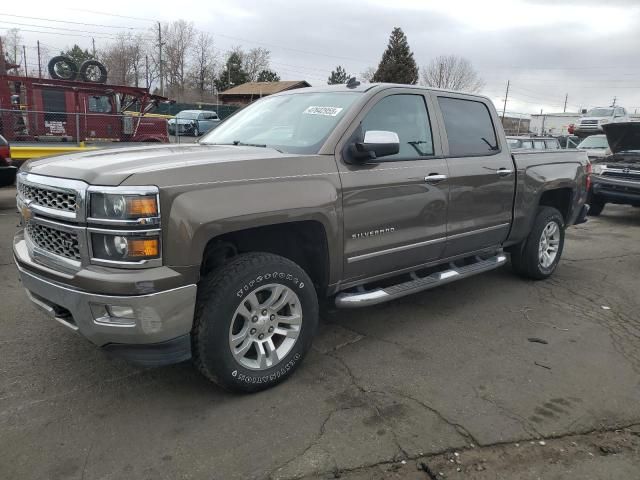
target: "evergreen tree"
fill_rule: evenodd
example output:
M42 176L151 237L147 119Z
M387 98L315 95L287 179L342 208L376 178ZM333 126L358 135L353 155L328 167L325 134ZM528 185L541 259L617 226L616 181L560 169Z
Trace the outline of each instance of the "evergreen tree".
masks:
M245 83L249 81L249 76L243 68L243 58L237 51L230 54L225 63L225 68L220 73L216 81L216 86L220 92L228 89Z
M349 78L349 76L346 71L342 66L338 65L336 70L332 71L329 77L327 82L329 85L340 84L345 84Z
M87 49L83 49L76 44L74 44L72 48L62 51L61 54L68 57L76 64L79 69L84 61L89 60L95 59L92 53Z
M417 84L419 77L418 67L414 59L407 40L406 36L400 27L396 27L391 34L387 48L383 54L382 58L372 80L374 82L382 82L406 84Z
M259 72L257 79L258 82L276 82L280 81L280 76L275 72L271 70L266 69Z

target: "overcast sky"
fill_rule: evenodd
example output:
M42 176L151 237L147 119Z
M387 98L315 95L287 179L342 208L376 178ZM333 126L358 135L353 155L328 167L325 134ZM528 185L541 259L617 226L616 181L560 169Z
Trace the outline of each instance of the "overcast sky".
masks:
M349 73L357 74L377 65L393 28L398 25L405 31L417 62L421 67L438 54L456 54L469 59L487 84L483 90L501 110L507 79L512 82L506 111L532 113L562 111L565 95L569 95L567 111L609 104L617 97L617 104L640 111L640 0L353 0L349 1L331 0L184 0L173 2L111 0L107 2L87 2L31 0L27 3L5 1L0 8L0 34L13 27L21 29L28 55L35 55L35 43L38 39L53 50L67 47L75 43L90 49L92 35L98 48L121 29L129 28L134 33L152 27L154 20L169 21L182 18L213 34L218 49L225 51L237 45L247 48L262 46L271 50L272 66L285 79L305 79L313 84L322 84L336 65L343 65ZM60 20L80 22L64 24Z

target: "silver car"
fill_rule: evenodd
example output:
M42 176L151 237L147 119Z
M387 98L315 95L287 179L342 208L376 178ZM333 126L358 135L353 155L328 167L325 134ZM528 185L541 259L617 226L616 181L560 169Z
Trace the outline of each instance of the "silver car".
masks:
M168 120L168 129L170 135L192 135L197 137L215 128L220 123L220 119L215 111L193 110L184 110L176 114L175 118Z

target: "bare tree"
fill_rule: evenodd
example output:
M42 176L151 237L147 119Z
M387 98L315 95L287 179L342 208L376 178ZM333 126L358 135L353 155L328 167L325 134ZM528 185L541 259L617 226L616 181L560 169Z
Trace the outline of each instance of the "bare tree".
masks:
M114 83L124 85L130 85L134 83L134 60L132 57L132 46L134 42L130 34L119 33L114 41L108 45L99 53L99 57L106 66L110 83Z
M3 38L2 38L5 55L9 63L14 64L20 64L19 60L21 56L22 52L22 37L20 34L20 30L16 28L13 28L8 30Z
M169 87L174 95L179 93L184 90L188 68L189 54L193 47L193 43L196 31L192 22L187 22L181 19L173 22L164 28L163 38L166 42L163 52L164 57L163 59L166 65L165 72L168 82Z
M472 93L477 92L483 88L484 82L479 76L473 67L470 61L464 58L453 55L443 55L432 60L422 71L423 83L427 86Z
M213 94L213 88L215 77L217 54L214 47L213 37L207 32L199 32L196 38L193 49L193 54L192 67L190 71L191 80L196 91L200 92L200 94L209 93Z
M362 80L363 80L367 83L371 83L375 74L377 69L374 67L370 67L365 70L365 71L361 72L360 76Z
M243 69L247 74L250 81L257 81L258 76L261 71L269 69L270 63L270 51L266 49L258 47L259 48L253 48L246 52L242 51Z

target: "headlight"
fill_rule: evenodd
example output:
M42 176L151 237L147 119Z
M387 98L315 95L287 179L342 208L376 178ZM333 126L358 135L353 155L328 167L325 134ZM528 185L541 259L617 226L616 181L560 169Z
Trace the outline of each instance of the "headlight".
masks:
M160 239L159 234L155 232L149 234L130 232L96 233L91 233L93 258L100 260L123 262L137 262L160 258Z
M599 124L603 124L608 122L610 120L608 119L604 118L606 119L599 119L598 122Z
M606 169L606 165L602 164L598 164L594 163L593 165L592 163L592 173L598 175L602 174L605 169Z
M90 217L96 219L131 221L154 218L159 216L159 209L157 193L136 194L134 193L121 193L92 192L90 198ZM138 223L147 223L143 221Z

